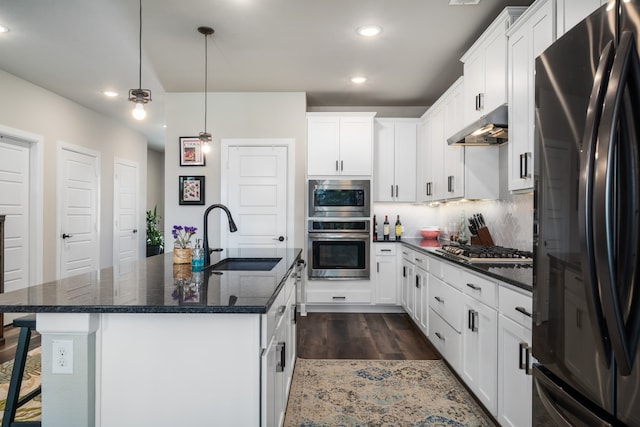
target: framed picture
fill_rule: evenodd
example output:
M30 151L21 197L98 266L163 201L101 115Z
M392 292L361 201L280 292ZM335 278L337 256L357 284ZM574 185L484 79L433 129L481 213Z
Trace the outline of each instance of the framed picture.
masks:
M204 205L205 201L205 176L179 176L179 205Z
M205 155L202 149L202 141L197 137L180 137L180 166L205 166Z

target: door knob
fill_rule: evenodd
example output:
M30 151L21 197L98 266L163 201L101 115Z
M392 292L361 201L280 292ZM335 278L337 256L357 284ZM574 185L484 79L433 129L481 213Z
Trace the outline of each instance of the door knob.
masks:
M132 233L136 233L139 231L137 229L133 229L132 232Z
M72 237L74 236L64 233L63 232L62 237L64 239L66 239Z
M280 236L276 238L273 238L273 240L277 240L281 242L285 240L284 236Z

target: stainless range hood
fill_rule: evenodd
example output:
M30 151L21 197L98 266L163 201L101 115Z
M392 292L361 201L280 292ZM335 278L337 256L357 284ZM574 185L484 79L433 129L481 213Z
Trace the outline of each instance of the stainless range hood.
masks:
M484 146L499 145L508 141L508 108L506 103L482 117L447 139L448 145Z

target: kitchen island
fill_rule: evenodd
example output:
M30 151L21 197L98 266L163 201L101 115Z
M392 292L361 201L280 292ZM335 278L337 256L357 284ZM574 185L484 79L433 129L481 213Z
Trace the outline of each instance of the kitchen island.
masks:
M246 270L218 271L208 268L200 272L191 272L191 265L174 265L171 253L117 266L0 295L0 312L37 312L37 329L42 336L42 392L43 426L130 426L223 425L228 426L271 425L283 417L295 353L295 266L300 257L301 249L253 249L241 248L212 253L212 266L225 258L279 259L274 267L267 271ZM62 363L60 354L53 354L53 345L72 348L72 353Z

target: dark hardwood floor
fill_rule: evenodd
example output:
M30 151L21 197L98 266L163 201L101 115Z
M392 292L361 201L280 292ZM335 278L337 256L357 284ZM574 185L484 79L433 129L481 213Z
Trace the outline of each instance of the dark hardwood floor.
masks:
M0 364L14 359L20 328L15 328L10 325L5 327L4 330L5 344L0 345ZM41 340L40 336L36 331L32 331L32 333L29 348L31 350L41 345Z
M298 316L297 330L298 342L298 357L312 359L355 359L420 360L436 359L440 358L437 352L411 320L407 314L401 313L308 313L308 316Z

